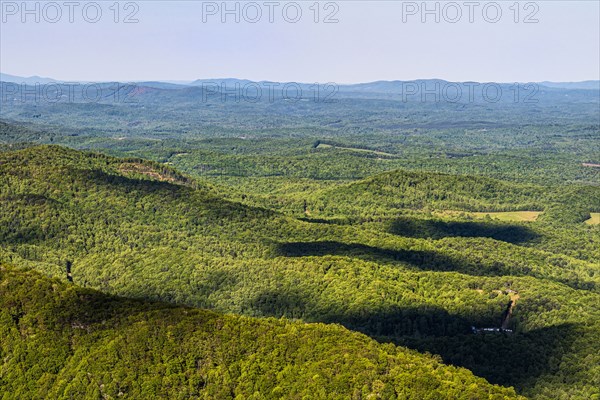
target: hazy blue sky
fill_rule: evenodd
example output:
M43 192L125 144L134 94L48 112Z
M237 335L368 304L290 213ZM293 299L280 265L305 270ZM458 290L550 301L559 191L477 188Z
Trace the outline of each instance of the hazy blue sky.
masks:
M296 24L283 19L283 6L287 7L287 19L295 18L295 6L283 0L274 10L274 23L269 23L269 7L258 1L263 16L256 24L247 21L255 18L257 10L240 2L240 24L234 21L234 15L227 15L227 21L222 24L220 10L214 15L203 14L203 10L214 11L213 5L221 7L221 3L195 2L137 1L137 23L123 23L124 16L135 9L124 10L125 2L120 3L119 23L114 23L113 1L99 2L103 14L96 24L83 19L83 5L87 7L87 19L95 18L95 8L83 0L73 13L74 23L69 22L69 9L59 0L62 16L55 24L49 21L57 19L56 8L39 6L39 22L35 22L35 14L22 15L21 2L3 1L0 34L0 71L16 75L38 75L67 80L185 80L232 77L262 80L346 83L396 79L439 78L456 81L576 81L600 78L600 1L537 1L525 7L527 2L519 2L519 22L515 23L514 1L499 1L502 15L497 23L487 22L495 18L496 6L482 0L473 12L474 23L469 22L469 8L461 1L456 1L463 16L455 24L448 21L457 18L457 8L439 1L439 23L434 22L435 14L428 15L425 24L421 20L421 2L337 1L337 23L322 23L325 16L336 8L321 1L318 24L314 22L313 1L298 1L303 15ZM538 23L523 23L526 16L533 12ZM428 2L428 8L434 9L436 2ZM34 2L27 6L35 10Z

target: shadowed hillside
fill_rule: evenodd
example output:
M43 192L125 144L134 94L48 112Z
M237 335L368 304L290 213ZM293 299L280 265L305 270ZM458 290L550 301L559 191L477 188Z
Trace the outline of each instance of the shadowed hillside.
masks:
M432 399L449 396L455 399L485 398L502 400L519 398L512 389L493 386L464 369L445 366L432 357L389 345L381 345L364 336L333 325L294 323L286 320L258 319L212 313L208 311L113 297L45 278L36 273L1 265L0 270L0 320L1 346L0 392L5 399L49 398L162 398L166 399L259 397L267 399L296 398L346 399L376 396L381 398Z
M389 229L395 218L369 222L348 218L349 223L312 223L312 217L301 221L276 211L223 198L221 188L192 179L167 166L134 158L121 159L52 146L44 146L0 154L0 260L17 266L33 268L50 276L115 295L201 307L254 317L286 317L311 322L338 323L383 341L405 341L418 350L428 348L455 363L485 373L493 382L516 386L520 392L533 396L556 389L558 381L573 376L566 387L573 399L587 399L596 392L588 385L595 361L584 346L566 346L558 366L531 365L537 372L526 379L518 379L491 359L459 359L442 345L448 336L469 335L470 325L497 326L510 298L508 290L517 291L521 297L511 322L518 335L556 326L573 326L588 343L596 343L597 331L590 323L598 316L598 271L595 263L562 251L565 234L558 230L561 244L550 251L538 248L539 225L465 221L469 225L441 219L444 224L432 224L420 215L402 214L406 224L415 223L417 230L403 236ZM466 355L480 344L465 339ZM593 232L583 223L577 229L584 233Z

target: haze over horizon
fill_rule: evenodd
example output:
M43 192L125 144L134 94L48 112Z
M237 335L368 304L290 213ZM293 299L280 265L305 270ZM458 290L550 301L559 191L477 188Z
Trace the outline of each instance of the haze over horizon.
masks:
M60 81L187 81L227 77L257 81L332 82L347 84L388 80L441 79L450 81L505 82L575 82L600 79L600 4L596 2L520 2L518 12L507 3L501 3L500 14L488 6L485 16L481 10L491 2L484 3L472 13L472 23L468 8L450 9L443 3L428 2L428 9L420 9L420 2L377 2L377 8L360 1L350 2L319 3L318 13L309 3L300 2L300 14L291 9L285 14L275 9L272 24L268 19L268 9L245 9L245 3L229 3L225 10L216 2L146 2L135 2L136 7L126 9L122 2L118 13L107 3L103 3L98 21L90 24L94 12L87 10L87 17L77 9L73 14L73 24L68 21L68 9L60 10L60 20L55 10L39 8L36 16L35 3L28 3L24 10L17 2L3 2L0 29L0 71L19 76L47 76ZM260 14L261 20L251 23ZM17 4L11 9L5 4ZM295 15L301 15L294 23Z
M69 83L73 82L82 83L80 82L99 83L119 82L126 83L142 83L146 82L169 83L183 85L189 85L199 81L216 81L231 80L257 82L295 82L303 84L311 84L311 82L303 82L295 80L285 81L277 81L268 79L256 81L242 77L222 77L200 78L192 80L156 79L145 80L123 81L116 80L112 81L94 80L92 79L88 80L56 79L52 77L37 74L30 76L23 76L15 74L10 74L0 71L0 80L16 82L17 79L22 79L28 84L35 80L39 80L35 83L60 82ZM407 80L398 79L386 80L381 80L365 82L339 83L339 85L349 85L347 86L366 84L381 82L401 82L437 80L451 82L473 82L484 83L488 82L502 84L512 84L516 82L488 81L476 81L472 80L458 81L450 81L445 79L433 77L433 78L426 77ZM538 81L534 83L570 84L595 83L600 83L600 80L590 79L592 80L574 81ZM518 83L530 83L528 82L517 82Z

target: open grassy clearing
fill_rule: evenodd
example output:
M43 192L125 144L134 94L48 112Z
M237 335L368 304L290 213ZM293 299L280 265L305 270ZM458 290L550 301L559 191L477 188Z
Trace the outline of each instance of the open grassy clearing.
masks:
M499 212L469 212L449 210L439 211L434 213L439 216L450 215L463 215L475 218L482 219L488 216L493 219L508 222L531 222L536 220L542 212L540 211L521 211Z
M333 148L338 149L354 151L359 152L365 152L380 155L392 157L397 157L397 155L390 153L373 150L357 148L349 147L334 146L329 144L320 143L316 148L319 149Z
M591 217L591 218L585 221L586 224L591 225L596 225L600 224L600 213L590 213Z

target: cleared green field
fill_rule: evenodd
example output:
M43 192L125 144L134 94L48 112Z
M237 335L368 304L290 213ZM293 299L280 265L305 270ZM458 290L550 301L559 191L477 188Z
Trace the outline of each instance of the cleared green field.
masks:
M540 211L517 211L513 212L491 212L487 213L483 212L477 213L470 213L478 218L485 218L488 214L492 219L497 219L501 221L514 222L529 221L535 221L541 213Z
M529 222L537 220L537 219L542 212L540 211L523 211L501 212L470 212L458 211L446 210L437 214L441 215L453 215L462 214L476 218L482 219L488 216L493 219L501 221L510 222Z
M600 213L590 213L591 217L591 218L585 221L586 224L591 225L595 225L600 224Z
M358 152L365 152L380 155L394 157L397 155L393 154L379 151L367 149L348 147L335 146L327 144L321 143L315 148L320 149L333 148L347 150Z

